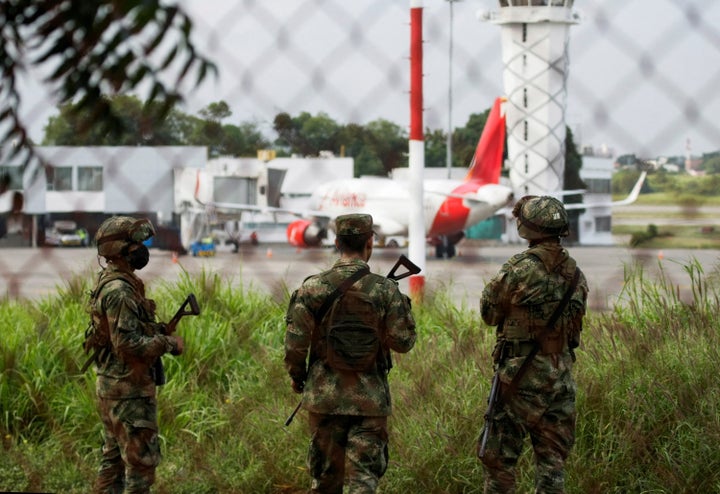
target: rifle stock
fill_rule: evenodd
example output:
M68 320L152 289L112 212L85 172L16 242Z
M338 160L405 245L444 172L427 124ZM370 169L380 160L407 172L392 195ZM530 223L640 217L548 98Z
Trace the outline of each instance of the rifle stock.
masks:
M166 336L172 334L175 330L179 322L184 316L191 315L200 315L200 308L194 295L195 294L190 293L173 317L166 326L165 332ZM163 363L161 357L158 357L153 366L153 370L154 380L156 385L164 385L166 382ZM189 309L185 308L189 305Z
M386 277L396 281L412 275L417 274L421 271L421 268L415 264L402 253ZM291 414L286 420L284 425L287 426L292 422L295 416L302 406L302 399L298 404ZM398 274L395 272L401 267L405 267L408 271Z
M190 293L173 317L166 326L165 334L170 335L175 331L177 325L182 317L189 315L200 315L200 308L194 294ZM189 309L185 309L189 305Z
M387 277L396 281L412 275L417 274L421 271L421 268L408 259L403 253L388 274ZM402 266L408 270L406 272L398 274L395 273L397 269Z

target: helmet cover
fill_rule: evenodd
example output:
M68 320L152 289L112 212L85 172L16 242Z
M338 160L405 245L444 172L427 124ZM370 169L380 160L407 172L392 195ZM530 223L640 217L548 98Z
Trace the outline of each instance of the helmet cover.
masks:
M564 237L569 235L569 219L564 205L556 198L549 196L525 196L518 201L513 209L513 214L517 219L518 235L528 240L535 240L554 237Z
M95 240L98 250L98 254L104 257L115 257L121 255L124 248L131 244L135 243L139 244L155 235L155 231L150 221L146 218L138 219L126 216L114 216L105 220L100 226L95 236Z

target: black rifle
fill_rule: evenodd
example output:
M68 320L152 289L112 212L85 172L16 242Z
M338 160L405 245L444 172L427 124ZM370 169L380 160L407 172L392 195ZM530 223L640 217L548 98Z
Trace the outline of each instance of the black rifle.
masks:
M399 258L386 277L396 281L421 272L421 268L415 264L402 253ZM302 405L302 399L298 404L285 422L285 426L290 425L298 411L299 411ZM408 271L396 275L397 268L404 267Z
M494 414L494 410L498 399L500 387L499 371L496 371L492 382L490 394L488 400L488 406L484 417L485 419L485 424L478 454L478 458L483 458L485 454L487 443L492 427L492 419Z
M200 309L195 297L194 294L190 294L183 303L171 320L166 326L165 334L172 334L181 318L187 315L200 315ZM87 369L98 356L103 349L104 348L96 348L93 353L84 364L80 373L84 373ZM164 385L164 370L162 367L162 363L159 358L154 364L153 368L156 373L156 382L161 377ZM186 306L190 306L190 310L186 310Z
M175 332L178 323L184 316L191 315L200 315L200 308L194 295L191 293L185 300L173 317L167 324L165 328L164 334L169 335ZM155 362L152 369L154 380L156 385L164 385L166 381L163 364L160 356ZM189 305L189 309L185 308Z

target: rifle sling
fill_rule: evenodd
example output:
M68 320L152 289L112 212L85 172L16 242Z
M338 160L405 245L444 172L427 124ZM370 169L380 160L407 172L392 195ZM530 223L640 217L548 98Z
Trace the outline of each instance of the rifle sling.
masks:
M542 340L549 332L553 330L554 326L569 302L571 297L577 286L579 279L580 271L576 268L570 285L565 293L563 298L558 305L548 321L539 339ZM534 347L526 357L515 375L506 389L506 393L510 394L514 393L528 369L530 364L540 350L540 344L536 341Z
M369 273L369 268L364 268L357 271L345 280L327 297L315 316L316 325L320 323L334 301L338 297L343 294L357 281Z
M369 268L365 267L354 273L346 279L338 286L334 290L325 300L315 316L315 326L312 331L311 336L311 344L314 349L316 347L318 338L318 326L321 324L322 320L334 301L341 295L345 293L352 285L370 272ZM313 365L317 357L313 358L313 355L316 350L311 350L311 356L308 364L308 368Z

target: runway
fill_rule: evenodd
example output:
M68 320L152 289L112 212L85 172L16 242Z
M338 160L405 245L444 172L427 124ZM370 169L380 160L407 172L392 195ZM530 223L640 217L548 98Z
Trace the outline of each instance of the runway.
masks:
M244 246L238 253L220 252L214 257L203 258L186 255L175 258L171 252L151 249L150 265L138 273L145 281L149 291L162 282L173 283L185 272L195 276L203 272L207 275L215 274L238 288L259 290L281 300L286 290L293 290L308 276L330 267L339 254L330 248L301 250L285 245ZM720 267L720 250L688 250L676 249L660 251L622 247L572 247L568 249L585 273L590 287L589 307L603 311L623 301L619 297L623 289L626 271L641 264L646 278L655 279L662 274L679 290L683 299L691 300L690 278L684 266L696 259L708 274ZM35 300L52 295L75 276L89 276L100 269L94 248L2 248L0 252L0 292L6 299ZM457 306L476 309L484 285L508 258L524 249L522 245L472 245L460 243L458 256L451 259L437 259L431 256L432 252L429 248L425 272L426 298L445 291ZM373 272L387 274L401 253L407 253L407 249L375 249L369 264ZM399 282L402 290L407 292L409 283L406 279Z

